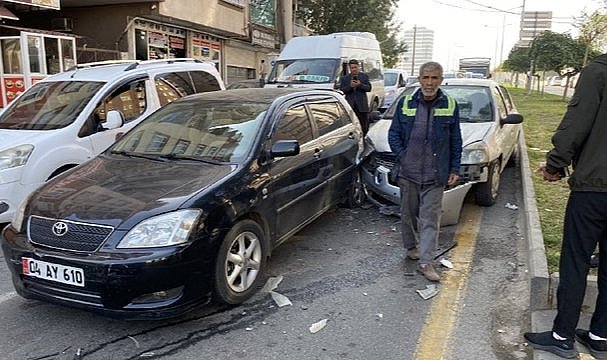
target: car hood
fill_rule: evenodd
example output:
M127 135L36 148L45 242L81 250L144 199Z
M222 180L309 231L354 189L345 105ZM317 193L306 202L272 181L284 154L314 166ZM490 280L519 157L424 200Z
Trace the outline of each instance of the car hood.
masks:
M58 218L84 222L90 222L118 227L126 220L134 217L137 222L143 219L157 214L174 210L197 193L218 182L235 169L234 165L218 165L184 160L163 162L144 159L115 156L110 157L100 156L52 180L36 192L31 202L31 213L51 218Z
M391 119L389 120L380 120L371 126L367 135L367 139L373 144L375 151L380 152L391 152L388 142L388 133L391 123ZM492 127L494 123L490 122L486 123L461 123L460 126L462 134L462 142L464 147L470 144L483 140Z
M0 151L6 150L20 145L29 144L35 144L40 141L36 139L44 133L46 133L49 131L29 130L16 130L0 129L0 139L2 139L0 142Z

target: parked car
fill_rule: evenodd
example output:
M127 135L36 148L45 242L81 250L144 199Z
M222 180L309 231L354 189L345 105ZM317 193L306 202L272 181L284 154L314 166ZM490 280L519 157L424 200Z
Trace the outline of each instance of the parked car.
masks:
M211 297L228 304L238 304L252 296L262 281L267 258L275 247L339 202L354 207L365 199L357 170L362 154L362 131L354 113L338 92L330 90L265 88L228 90L194 95L174 101L151 115L98 157L52 179L32 194L3 232L2 247L17 293L25 297L39 299L120 317L171 317L206 302Z
M0 204L0 223L9 222L26 196L48 180L69 169L90 159L110 146L120 134L125 133L153 111L177 98L195 93L225 89L219 74L212 63L195 61L191 59L171 59L156 61L125 61L82 64L68 71L48 77L31 87L10 104L0 115Z
M385 95L383 103L378 110L381 112L385 111L400 94L405 89L406 83L407 75L405 70L397 69L384 69L384 83Z
M463 145L459 185L446 190L443 202L443 211L442 226L457 223L464 198L469 189L472 189L477 205L489 206L494 204L498 195L501 174L507 163L513 162L518 150L518 139L520 135L523 118L517 111L508 91L494 81L483 79L445 79L441 87L445 92L455 98L459 107ZM390 180L390 174L395 158L388 144L388 131L396 109L397 100L370 129L366 139L366 154L361 169L362 176L371 200L377 203L400 203L400 194L398 185ZM413 93L418 87L408 87L401 96ZM379 113L374 113L374 118L379 118Z
M551 86L560 86L562 80L560 76L550 76L546 81L546 85Z

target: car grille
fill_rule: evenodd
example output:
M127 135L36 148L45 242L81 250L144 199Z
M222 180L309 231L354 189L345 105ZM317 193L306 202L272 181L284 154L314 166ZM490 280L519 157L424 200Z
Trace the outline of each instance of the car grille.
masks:
M30 242L36 244L53 248L60 249L84 252L93 252L99 248L112 232L115 228L108 226L87 224L66 220L48 218L36 216L31 216L29 220L28 234ZM61 236L57 235L53 230L54 225L59 222L63 223L68 226L65 234Z
M376 166L382 165L383 166L388 169L392 169L393 166L396 160L396 156L392 153L377 153L376 152L374 161L375 159Z

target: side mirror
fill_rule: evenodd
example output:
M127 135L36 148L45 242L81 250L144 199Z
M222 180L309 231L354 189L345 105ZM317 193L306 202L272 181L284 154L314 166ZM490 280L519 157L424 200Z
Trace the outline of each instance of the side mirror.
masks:
M512 113L508 115L505 118L501 120L501 125L508 124L519 124L523 122L523 116L520 114L516 113Z
M272 157L283 157L294 156L300 153L300 149L299 144L297 140L279 140L272 145L271 152Z
M124 119L123 115L120 111L116 110L110 110L107 114L106 119L107 120L102 123L101 122L101 126L104 130L108 130L115 129L121 127L124 123Z
M371 122L376 122L380 120L381 118L381 114L380 112L376 110L377 111L372 111L369 116L370 123Z

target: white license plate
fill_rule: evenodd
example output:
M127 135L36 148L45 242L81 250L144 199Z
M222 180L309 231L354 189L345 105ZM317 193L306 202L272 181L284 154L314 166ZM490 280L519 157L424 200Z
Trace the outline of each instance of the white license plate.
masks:
M22 262L22 271L24 275L35 277L47 280L81 287L85 286L84 270L79 268L46 262L30 258L22 257L21 264Z

